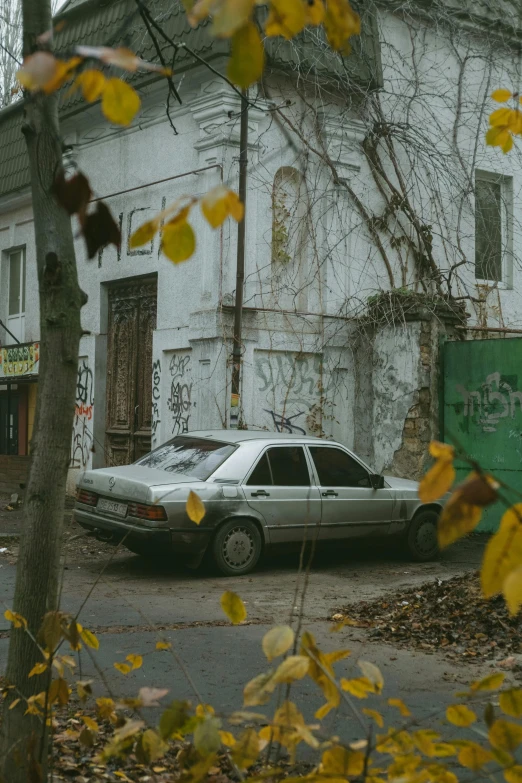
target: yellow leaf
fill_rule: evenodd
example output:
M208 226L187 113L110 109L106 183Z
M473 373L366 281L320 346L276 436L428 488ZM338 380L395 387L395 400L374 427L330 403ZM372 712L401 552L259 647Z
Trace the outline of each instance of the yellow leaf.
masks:
M306 23L308 25L317 26L323 22L325 15L325 7L322 0L310 0L305 3Z
M492 756L490 752L486 750L479 745L473 742L466 742L465 746L461 748L458 754L458 760L461 765L474 771L478 771L487 763L492 760Z
M299 655L295 655L291 656L288 656L278 667L274 675L274 683L289 683L302 678L307 674L309 667L309 661L308 657Z
M503 774L505 779L509 783L522 783L522 765L515 765L504 770Z
M489 729L489 739L492 746L500 750L513 751L517 748L522 741L522 726L502 719L497 719Z
M172 261L176 264L186 260L194 254L196 243L194 232L191 226L185 221L174 220L169 222L163 227L162 238L162 252Z
M81 702L85 702L92 693L91 685L92 681L88 680L89 681L76 681L76 685L78 696Z
M20 698L16 698L18 699L13 700L9 706L9 710L10 710L14 709L20 702L21 700Z
M80 634L81 638L86 645L94 649L99 649L99 642L96 636L92 632L87 629L83 628Z
M219 731L219 735L223 744L228 747L233 747L236 742L234 735L232 733L225 731Z
M432 750L432 755L439 757L447 757L455 755L456 751L455 747L449 743L442 742L438 743L433 743Z
M218 185L207 193L201 200L201 209L204 216L209 223L213 228L219 227L230 214L238 223L243 217L244 209L237 194L223 185Z
M79 74L75 79L74 86L81 89L84 99L89 102L94 102L102 95L105 85L106 79L103 73L97 69L88 69Z
M88 716L82 715L81 718L85 725L91 730L95 732L99 732L99 726L96 721L92 718Z
M35 664L33 668L31 670L28 675L28 677L30 677L44 673L47 669L49 665L45 662L41 662L36 664Z
M289 40L302 31L306 23L306 19L305 4L300 0L271 0L269 8L269 14L265 26L265 35L269 37L280 36Z
M474 530L480 521L482 513L482 508L462 501L461 496L457 488L446 504L438 521L437 531L439 547L443 549Z
M268 631L263 638L262 643L263 652L269 661L287 652L294 642L294 632L288 625L277 626Z
M213 716L215 712L214 708L210 705L201 703L197 705L196 710L196 715L200 717Z
M450 447L444 451L436 449L433 451L442 454L424 476L421 481L419 487L419 496L422 502L427 503L435 501L449 491L455 479L456 474L453 463L454 450ZM446 446L446 444L436 444L442 446Z
M358 665L362 672L364 677L366 677L372 684L376 693L381 693L384 686L384 679L378 667L370 662L359 660Z
M342 690L346 691L355 697L362 699L367 697L369 693L375 693L375 688L371 681L365 677L350 680L341 677L340 684Z
M158 641L156 644L156 650L167 650L171 648L171 643L163 641Z
M129 244L131 248L134 248L142 246L150 242L157 232L159 227L158 220L154 219L146 222L141 226L131 235Z
M515 112L513 109L504 107L496 110L490 114L489 118L489 122L491 126L498 127L502 126L507 127L512 119Z
M190 520L199 525L206 513L204 505L199 496L194 491L190 490L186 504L186 511Z
M259 738L255 729L250 728L245 730L233 747L231 755L237 767L241 770L246 769L254 764L258 758L261 748Z
M231 54L227 68L227 74L229 79L238 86L246 89L260 78L263 72L264 62L264 48L257 27L250 21L234 33L231 43Z
M222 37L229 38L236 30L245 25L252 15L254 0L228 0L225 2L215 2L215 0L197 0L194 5L189 14L189 21L195 27L200 20L212 13L213 22L212 27L212 34L217 37ZM184 2L192 2L192 0L184 0Z
M482 678L481 680L473 682L470 687L472 691L489 691L496 690L502 686L506 675L500 672L496 672Z
M506 714L512 717L522 717L522 689L510 689L499 694L499 705L501 710Z
M123 674L126 675L131 671L131 667L127 664L118 662L114 662L114 667Z
M333 49L346 53L349 51L348 40L352 35L359 35L361 30L360 18L358 14L352 9L348 0L328 0L326 7L326 12L324 22L324 26L328 41Z
M49 701L52 705L55 701L62 705L68 704L70 691L66 681L60 677L60 678L52 681L49 690Z
M103 91L102 106L102 112L109 121L116 124L126 126L130 124L139 110L141 103L140 99L136 91L132 87L122 80L118 78L111 78L106 80Z
M384 720L382 716L378 711L372 709L365 708L361 709L364 714L373 719L380 728L382 728L384 724Z
M396 707L400 712L401 716L407 717L411 715L411 712L402 700L398 698L389 698L387 702L389 706Z
M258 675L246 684L243 693L245 706L255 706L267 703L276 686L273 675L273 671Z
M137 654L130 654L126 656L126 660L130 663L133 670L141 667L143 663L143 659L141 655Z
M5 619L13 624L15 628L19 628L23 627L27 630L27 623L26 619L19 614L10 610L5 610L4 615Z
M470 708L465 705L452 705L447 708L446 713L446 717L449 722L457 726L465 727L469 726L477 720L477 716Z
M507 575L522 563L522 504L516 504L506 511L501 520L499 530L489 541L485 551L481 574L482 590L484 597L488 598L501 591Z
M244 604L241 598L235 593L231 591L227 591L222 594L220 601L221 607L223 611L233 624L238 624L244 621L248 615Z
M518 568L508 574L503 584L503 592L509 611L511 615L516 615L522 605L522 566L519 566Z
M337 746L323 751L321 763L321 771L330 776L358 776L362 774L364 767L364 754L359 751L351 751L339 746Z
M165 753L169 746L162 739L157 732L151 729L147 729L143 734L141 740L141 745L146 758L149 763L161 758Z
M491 94L491 98L497 102L507 102L512 97L512 93L509 90L500 88L496 90Z
M111 698L101 697L96 700L97 708L99 715L102 719L111 719L114 714L115 706L114 702ZM121 664L119 665L125 666L125 664Z

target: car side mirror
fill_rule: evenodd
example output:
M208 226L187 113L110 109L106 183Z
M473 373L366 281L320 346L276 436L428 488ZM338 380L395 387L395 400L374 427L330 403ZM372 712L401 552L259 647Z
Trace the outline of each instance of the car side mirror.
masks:
M378 474L371 474L369 475L371 485L374 490L380 489L384 488L385 485L383 476Z

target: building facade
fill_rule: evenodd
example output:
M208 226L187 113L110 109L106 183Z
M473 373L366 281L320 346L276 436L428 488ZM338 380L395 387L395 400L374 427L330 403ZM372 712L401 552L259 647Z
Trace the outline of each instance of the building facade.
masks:
M515 78L515 22L493 8L476 17L446 3L369 6L363 18L364 35L348 59L327 53L318 32L298 44L269 42L266 84L250 91L240 426L339 439L380 469L413 478L424 468L427 442L438 433L438 351L440 340L480 336L507 335L522 326L519 307L521 286L520 181L517 150L508 156L485 146L490 91L499 86L511 88ZM142 100L142 111L129 129L110 127L97 104L86 106L77 95L62 97L61 118L67 167L87 173L96 197L105 200L122 230L122 242L88 261L81 239L76 244L80 284L89 299L83 310L75 418L71 444L70 487L82 469L127 463L180 432L230 426L231 362L237 226L229 221L214 232L194 210L197 249L190 261L175 266L161 254L159 236L140 249L129 246L132 232L183 194L201 195L222 182L237 190L240 98L227 82L193 60L184 50L173 66L182 104L167 100L166 83L149 75L134 80ZM17 103L0 114L0 455L27 456L37 389L39 322L34 238L26 159L20 129L23 105ZM75 43L128 45L152 61L155 51L131 0L72 0L65 6L58 48L66 52ZM179 7L156 0L149 4L171 37L183 42L223 72L226 45L211 40L205 27L189 28Z

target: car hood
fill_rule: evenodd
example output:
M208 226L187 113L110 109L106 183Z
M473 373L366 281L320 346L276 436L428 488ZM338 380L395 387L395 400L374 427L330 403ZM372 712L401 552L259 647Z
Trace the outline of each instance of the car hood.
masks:
M408 490L418 492L419 483L415 481L404 479L394 477L385 475L384 478L390 488L395 489Z
M139 465L129 465L127 466L89 470L81 474L78 480L78 486L109 497L140 500L147 501L151 499L151 489L161 486L170 486L174 484L199 484L199 480L184 474L178 474L158 469L144 467Z

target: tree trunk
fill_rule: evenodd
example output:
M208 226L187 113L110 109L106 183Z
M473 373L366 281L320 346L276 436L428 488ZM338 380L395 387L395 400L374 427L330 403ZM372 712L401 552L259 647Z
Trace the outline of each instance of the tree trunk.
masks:
M86 297L79 289L71 224L67 212L52 198L51 187L56 174L62 168L62 153L59 132L57 95L29 97L26 102L24 131L29 155L40 305L40 368L34 432L31 444L32 459L27 487L13 610L26 618L31 635L36 636L45 613L58 608L60 564L64 503L74 411L79 343L81 334L80 311ZM38 718L25 715L27 697L45 690L47 682L45 674L28 679L28 673L41 656L30 635L22 629L12 629L6 674L8 683L14 686L5 702L0 750L3 776L10 783L21 783L46 778L48 746L45 728ZM51 27L51 0L23 0L24 50L26 56L36 48L36 38ZM9 711L9 706L17 696L22 696L20 703Z

